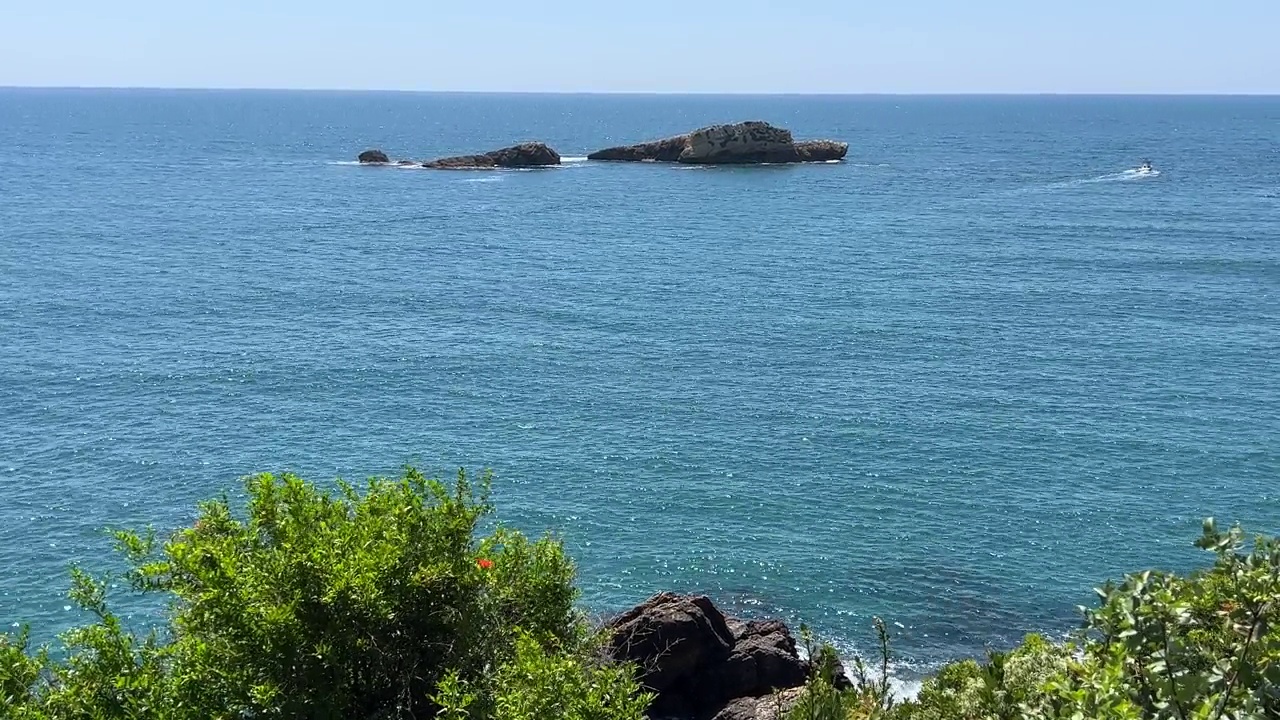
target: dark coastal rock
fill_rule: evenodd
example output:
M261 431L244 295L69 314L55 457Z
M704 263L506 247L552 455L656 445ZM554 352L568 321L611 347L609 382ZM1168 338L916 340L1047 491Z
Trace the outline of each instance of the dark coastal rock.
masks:
M617 661L635 662L640 668L645 686L660 695L653 705L655 711L666 711L670 705L682 710L682 686L691 678L699 676L706 668L723 663L729 656L735 640L723 616L708 598L679 596L671 593L661 593L609 622L607 626L612 632L610 654Z
M396 165L401 166L410 166L416 165L420 164L410 160L400 160L396 162Z
M618 161L638 162L642 161L663 162L676 162L688 146L689 142L689 135L682 135L635 145L614 147L598 151L587 156L589 160Z
M444 158L425 163L425 167L443 169L504 168L541 167L559 165L561 161L560 155L545 144L537 142L531 142L478 155L461 156Z
M358 161L363 164L385 164L390 162L388 156L380 150L372 149L360 153L358 157Z
M808 674L808 667L798 656L795 641L786 625L777 621L754 621L744 622L730 619L729 624L734 634L734 644L729 658L710 673L714 685L733 689L743 695L752 696L768 692L777 688L785 688L803 685Z
M760 121L750 121L740 123L708 126L687 134L647 143L610 148L587 155L590 160L677 162L688 164L749 164L817 162L843 159L848 151L848 144L829 140L795 141L789 131Z
M793 636L784 623L773 621L745 621L725 617L707 597L661 593L605 624L612 632L609 650L613 659L637 664L642 684L657 695L650 709L652 717L688 718L694 720L750 720L772 716L758 714L769 705L753 699L770 700L779 691L802 687L810 671L807 663L799 658Z

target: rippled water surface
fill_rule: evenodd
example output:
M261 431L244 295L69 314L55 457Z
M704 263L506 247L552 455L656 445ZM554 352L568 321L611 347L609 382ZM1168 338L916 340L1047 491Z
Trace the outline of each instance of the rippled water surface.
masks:
M739 610L803 619L850 647L867 643L873 613L894 621L898 649L925 665L1035 630L1069 630L1092 585L1125 570L1198 563L1190 544L1205 514L1280 532L1280 98L608 97L222 92L0 90L0 620L51 633L73 620L63 596L70 561L102 562L110 547L103 528L188 523L196 501L236 488L249 471L294 469L318 480L393 472L405 461L445 474L460 465L494 468L500 518L529 530L561 532L580 561L585 603L598 610L618 609L660 589L703 591ZM705 169L575 161L600 146L660 137L707 123L754 117L789 126L799 136L849 140L849 159L837 165ZM344 165L367 146L414 158L486 150L536 137L576 160L548 171L451 173ZM1149 156L1159 175L1130 172Z

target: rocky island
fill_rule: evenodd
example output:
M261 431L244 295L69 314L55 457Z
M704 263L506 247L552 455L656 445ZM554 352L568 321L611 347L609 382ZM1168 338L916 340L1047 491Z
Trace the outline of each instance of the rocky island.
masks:
M692 164L778 164L840 161L848 152L848 143L830 140L795 141L789 130L759 120L738 123L707 126L686 134L643 143L609 148L589 154L588 160L638 162L662 162ZM482 169L547 167L561 164L561 155L542 142L528 142L481 154L448 157L420 163L408 160L391 161L385 152L377 149L366 150L358 155L359 164L366 165L418 166L435 169Z
M376 149L372 149L360 153L358 157L359 164L389 164L390 160L386 154L380 150Z
M407 160L400 160L393 164L400 166L417 166L435 169L479 169L543 167L559 165L561 161L560 155L553 149L541 142L529 142L481 154L449 157L421 163ZM392 164L387 155L380 150L372 149L359 153L358 160L361 165L387 165Z
M822 162L844 159L848 149L848 143L827 140L795 141L790 131L758 120L733 124L708 126L684 135L633 145L609 148L587 155L590 160L623 161L677 162L688 164L748 164Z

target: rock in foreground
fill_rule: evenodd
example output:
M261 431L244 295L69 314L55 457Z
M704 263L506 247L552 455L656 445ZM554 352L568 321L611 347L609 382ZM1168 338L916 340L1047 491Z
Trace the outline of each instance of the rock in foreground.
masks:
M376 149L371 149L360 153L357 160L362 164L385 164L390 162L388 157L383 151Z
M633 662L639 667L641 684L657 695L650 709L651 716L703 720L762 720L773 717L779 701L794 702L796 692L773 694L803 686L809 673L808 664L799 658L794 638L784 623L773 621L745 621L725 617L707 597L661 593L608 622L612 634L609 650L614 660Z
M674 162L690 164L745 164L821 162L844 159L848 149L848 143L825 140L795 142L790 131L759 121L750 121L736 124L708 126L688 134L636 145L615 147L592 153L587 158L594 160Z
M557 152L543 143L531 142L482 154L444 158L424 163L424 167L440 169L507 168L540 167L559 165L562 159Z
M801 686L779 691L775 694L758 697L744 697L728 702L711 720L784 720L787 714L796 704L804 690Z

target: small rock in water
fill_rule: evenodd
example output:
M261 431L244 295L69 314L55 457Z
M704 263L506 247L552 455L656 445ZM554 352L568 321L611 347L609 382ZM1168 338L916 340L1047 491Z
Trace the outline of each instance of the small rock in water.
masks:
M389 163L389 158L383 151L376 149L371 149L360 153L358 157L358 161L363 164L384 164Z

